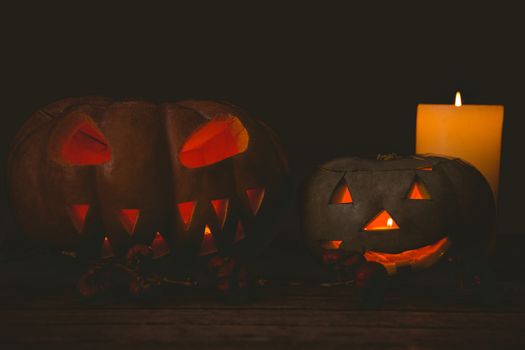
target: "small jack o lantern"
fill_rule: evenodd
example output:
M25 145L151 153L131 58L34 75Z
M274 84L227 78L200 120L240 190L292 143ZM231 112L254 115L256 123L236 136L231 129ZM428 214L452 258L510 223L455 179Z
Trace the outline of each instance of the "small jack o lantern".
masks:
M302 219L304 236L311 250L319 256L328 250L342 249L363 254L366 260L381 263L392 276L400 269L422 270L435 264L453 244L458 250L470 254L481 252L488 243L494 227L495 206L490 187L479 171L460 159L428 155L404 157L393 156L374 159L358 158L343 158L327 162L314 171L305 184L302 201Z
M134 244L150 244L156 257L172 253L182 256L204 255L219 251L253 254L273 238L276 223L287 189L288 171L287 160L272 131L261 122L252 118L243 110L227 103L208 101L187 101L159 104L136 100L118 101L97 97L87 97L63 100L40 109L28 119L16 136L9 157L8 178L11 195L19 224L30 237L60 248L85 253L99 253L104 257L123 254Z

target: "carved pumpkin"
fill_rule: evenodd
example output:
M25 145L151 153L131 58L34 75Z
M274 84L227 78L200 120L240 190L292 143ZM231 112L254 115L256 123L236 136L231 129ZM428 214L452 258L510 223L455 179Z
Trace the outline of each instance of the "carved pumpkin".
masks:
M366 260L382 263L391 275L401 268L406 267L412 270L419 270L432 266L452 246L467 254L479 252L488 242L494 226L495 205L489 185L478 170L461 160L428 155L374 159L358 158L343 158L327 162L314 171L305 184L302 201L302 219L304 236L311 250L319 255L328 250L341 249L363 253Z
M203 255L218 251L234 251L253 254L272 239L276 222L287 190L288 170L287 161L272 131L261 122L251 118L245 111L226 103L207 101L188 101L160 104L134 100L116 102L105 98L87 97L60 101L43 108L32 115L17 134L9 157L8 178L12 198L20 226L30 237L58 247L87 253L95 251L105 257L122 254L134 243L151 244L156 257L172 252L184 256Z

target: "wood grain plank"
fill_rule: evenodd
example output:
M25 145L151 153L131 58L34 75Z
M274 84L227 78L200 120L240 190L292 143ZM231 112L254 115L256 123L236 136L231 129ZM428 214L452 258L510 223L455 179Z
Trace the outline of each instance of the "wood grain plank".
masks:
M3 326L2 344L9 346L23 346L56 347L57 345L75 347L79 344L95 344L109 348L127 345L129 349L148 346L155 349L158 345L177 347L181 344L195 348L217 348L237 345L252 348L254 344L282 348L286 346L312 348L338 345L353 346L360 348L382 348L387 349L406 348L429 349L458 348L474 348L478 349L497 348L520 348L525 344L523 335L519 332L497 329L487 329L481 332L477 329L408 328L364 328L341 325L334 325L330 327L322 327L298 325L293 326L271 325L209 325L198 327L192 324L186 325L144 324L139 326L119 325L64 325L60 327L53 325L44 325L22 328L10 325Z

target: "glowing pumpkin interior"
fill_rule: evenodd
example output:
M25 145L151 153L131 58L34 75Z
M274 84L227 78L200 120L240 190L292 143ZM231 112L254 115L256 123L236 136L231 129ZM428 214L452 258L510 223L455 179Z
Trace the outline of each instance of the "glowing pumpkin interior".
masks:
M69 205L68 212L75 228L79 234L83 230L85 222L89 208L89 204L77 204L73 205Z
M139 216L140 213L138 209L123 209L119 210L118 215L119 219L127 233L131 235L132 234L134 233L135 229Z
M102 132L98 129L90 118L74 118L71 122L65 123L57 131L52 142L56 143L52 146L53 152L53 158L60 163L70 165L94 165L106 163L111 159L111 151L108 143Z
M366 224L363 230L368 231L388 230L392 230L399 229L399 227L395 221L391 216L386 210L383 210L373 218L370 222Z
M426 200L431 199L430 193L429 192L425 185L418 179L416 179L409 190L408 199L417 200Z
M100 255L102 259L103 258L106 259L106 258L110 258L115 256L112 246L108 237L106 235L103 240L103 242Z
M219 221L219 222L222 228L223 227L226 219L226 216L229 202L228 199L218 199L216 200L212 200L211 203Z
M321 243L321 247L322 249L331 250L335 250L340 249L340 247L343 242L342 240L324 240L319 243Z
M247 149L249 138L248 132L238 118L230 115L215 118L201 127L188 137L181 149L179 153L179 160L185 167L194 168L208 166L243 152Z
M214 253L218 251L218 250L214 242L214 240L212 232L209 226L205 225L204 231L203 234L204 234L201 247L200 255L206 255Z
M153 252L153 257L155 258L159 258L166 255L170 253L170 249L168 245L160 232L157 232L150 246Z
M178 206L179 212L182 220L184 224L186 230L188 229L192 219L195 208L195 206L196 202L192 201L188 201L190 202L179 203Z
M330 200L330 204L342 204L351 203L353 202L349 187L345 180L343 178L336 187L332 195Z
M434 243L414 249L395 254L379 252L368 250L364 253L364 256L367 261L372 261L380 263L386 268L389 274L395 274L398 266L405 266L409 265L414 270L419 270L430 266L440 259L449 247L450 243L449 238L445 237Z
M245 237L244 228L241 222L238 222L236 229L234 240L234 242L238 242L244 239Z
M265 192L264 188L251 188L253 189L248 189L247 188L246 193L249 203L249 205L253 215L257 214L262 204L264 198Z

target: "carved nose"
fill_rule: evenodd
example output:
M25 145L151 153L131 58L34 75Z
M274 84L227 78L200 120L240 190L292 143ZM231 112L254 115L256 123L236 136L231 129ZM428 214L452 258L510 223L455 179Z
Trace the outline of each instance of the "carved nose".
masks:
M383 209L367 223L363 229L365 231L393 230L400 228L392 217L387 211Z

